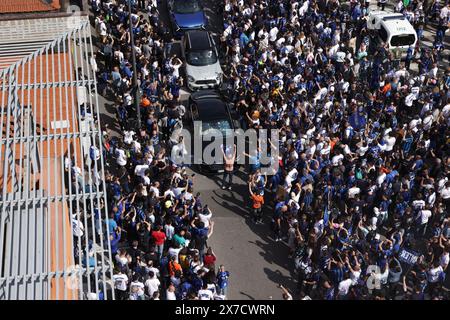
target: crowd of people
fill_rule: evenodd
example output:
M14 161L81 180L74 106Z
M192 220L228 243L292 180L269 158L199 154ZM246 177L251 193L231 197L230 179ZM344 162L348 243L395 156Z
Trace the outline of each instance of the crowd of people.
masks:
M180 59L172 56L166 57L166 49L172 40L169 27L162 22L156 1L131 1L131 29L133 33L138 85L142 93L139 101L135 101L132 47L127 1L93 1L91 5L95 18L95 25L99 38L99 49L95 56L96 60L99 92L112 100L116 111L119 136L105 124L104 129L103 149L106 166L105 178L106 182L109 238L114 265L113 279L116 299L125 300L185 300L222 300L226 298L228 285L229 273L224 266L216 264L217 257L208 243L214 228L213 213L199 193L195 193L195 175L188 174L185 167L176 165L171 159L171 150L183 142L170 140L172 131L183 126L182 121L185 109L180 100L180 90L183 85L183 80L178 71L182 64ZM136 122L138 107L140 112L141 126Z
M370 9L369 2L353 1L345 3L337 1L226 1L224 8L224 31L220 43L226 54L227 76L231 79L234 104L241 116L242 125L247 128L278 128L280 133L280 169L272 176L262 176L257 165L248 180L255 224L261 222L265 196L272 204L271 225L276 242L286 240L296 266L298 291L302 299L441 299L447 295L442 286L448 273L450 244L448 158L449 91L450 69L443 69L443 39L449 20L449 7L448 3L413 1L400 1L395 11L404 13L417 29L419 40L416 46L408 49L404 61L384 44L377 48L371 48L367 19ZM423 43L423 27L431 23L438 31L432 35L433 48L427 48ZM402 249L417 251L420 258L409 267L399 256ZM378 5L384 10L386 1Z
M254 150L248 176L248 188L254 222L270 224L276 245L285 240L296 268L298 293L302 299L437 299L446 298L443 286L448 269L450 245L450 191L448 150L450 113L450 70L441 67L446 60L443 43L450 16L450 5L441 1L403 1L393 6L409 18L420 36L416 47L408 49L405 59L401 59L385 45L373 49L366 23L370 8L366 1L308 0L217 0L224 26L218 47L223 57L224 81L229 84L229 97L244 128L279 129L279 169L271 175L263 175L258 160L263 149ZM181 127L186 110L179 97L184 83L179 71L184 61L170 54L172 33L159 14L157 1L132 1L131 29L129 23L127 0L91 0L100 44L97 54L99 89L114 100L121 135L118 139L105 128L104 155L108 163L106 176L111 250L114 258L114 281L118 299L225 299L230 275L223 266L216 266L216 256L206 242L215 229L211 211L195 189L195 177L169 159L173 147L181 148L183 140L170 140L172 131ZM143 94L139 101L134 101L131 32L134 36L138 84ZM399 254L404 248L419 253L418 261L407 267ZM432 47L425 47L423 31L429 25L433 26ZM225 170L224 188L232 189L232 170ZM136 126L136 103L140 111L142 126ZM225 160L225 169L233 168L233 161ZM283 287L283 296L292 300L292 295Z

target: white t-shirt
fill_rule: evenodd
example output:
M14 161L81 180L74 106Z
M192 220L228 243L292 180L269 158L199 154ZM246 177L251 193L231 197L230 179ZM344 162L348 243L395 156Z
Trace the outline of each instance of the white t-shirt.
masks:
M137 165L135 168L135 175L137 175L141 177L144 177L145 175L145 171L150 167L147 165Z
M354 271L350 273L350 278L352 281L352 285L356 285L360 277L361 273L361 271Z
M409 124L410 129L411 129L415 132L417 132L417 126L421 124L422 122L422 120L420 119L413 119Z
M417 210L418 209L422 209L424 208L426 204L424 200L414 200L412 203L413 208Z
M205 228L208 228L210 224L211 216L212 218L212 213L210 213L206 215L205 215L201 213L197 216L199 217L200 221L204 223Z
M182 198L186 201L191 201L193 198L193 194L189 192L185 191L187 192L184 192Z
M430 210L421 210L420 212L420 216L421 224L425 224L428 223L429 218L431 217L432 213Z
M210 290L206 289L202 289L198 291L198 296L200 300L213 300L213 294Z
M156 197L159 197L160 191L159 193L159 189L154 186L152 186L151 188L150 186L150 191L153 192Z
M175 292L172 292L168 290L166 290L166 299L169 300L176 300L176 297Z
M72 228L74 236L78 237L82 237L84 233L84 226L82 222L80 221L75 217L76 218L72 218Z
M116 149L116 161L119 166L125 166L127 163L127 157L124 150L120 149Z
M172 240L173 237L175 233L175 230L173 226L169 225L165 225L164 228L167 240Z
M183 65L181 64L173 64L171 61L170 65L173 69L173 71L172 75L177 78L179 77L179 68Z
M156 276L157 278L160 274L160 273L159 269L158 269L154 267L146 267L146 271L148 274L151 270Z
M212 283L207 285L207 289L212 292L215 297L216 293L216 288L215 284Z
M428 271L428 282L432 283L436 283L439 279L439 276L442 271L443 273L443 269L442 266L438 266L437 268L433 268Z
M344 155L340 154L338 155L333 156L332 161L332 165L334 166L338 166L340 161L344 158Z
M179 260L178 262L179 251L180 252L182 248L181 247L179 248L171 248L173 247L169 248L168 253L170 257L175 257L175 260L178 264Z
M148 294L151 298L153 296L154 292L158 291L158 290L160 283L159 279L155 276L154 278L150 279L149 279L145 282L145 286L147 289Z
M273 42L277 40L277 35L279 31L280 30L276 27L272 28L269 32L269 39L272 43Z
M138 281L134 282L133 282L130 284L131 294L137 296L141 296L145 294L144 289L145 288L143 283Z
M359 194L361 190L359 189L361 188L359 188L355 186L356 187L353 187L348 190L348 194L349 198L354 198L355 195Z
M387 137L384 139L386 143L385 145L385 149L383 150L388 151L392 151L396 142L396 138L394 137Z
M176 198L175 194L172 189L168 189L170 190L165 191L163 195L165 199L168 195L169 196L173 198Z
M106 36L107 34L107 28L105 22L101 21L99 25L99 29L101 37L102 36Z
M320 220L319 221L315 223L314 228L315 233L319 238L322 234L324 229L324 220L322 219Z
M323 147L320 151L320 152L322 155L326 155L330 154L331 150L331 146L329 144L327 147Z
M344 296L347 295L352 284L352 281L349 277L348 279L341 281L338 286L339 294Z
M440 265L444 268L445 266L449 264L450 260L450 258L449 253L443 253L440 257Z
M445 187L447 188L443 188L440 192L441 197L446 200L450 198L450 187Z
M450 114L450 103L448 104L442 109L441 113L443 114L444 118L447 118Z
M295 179L297 179L298 173L298 171L294 168L288 173L285 179L285 184L286 186L290 186Z
M380 174L377 178L377 184L380 186L385 181L386 177L386 172L385 174L384 172Z
M429 131L433 123L433 115L428 115L423 121L423 126L424 130Z
M385 270L385 272L380 274L379 277L380 283L382 284L386 284L388 279L389 273L389 269L388 266Z
M307 148L306 153L306 155L311 155L312 157L315 153L316 149L317 148L315 144Z
M115 257L117 263L123 266L125 266L128 262L128 261L127 257L123 256L120 256L118 253Z
M124 291L128 290L127 289L128 278L127 275L123 274L114 274L113 277L114 287L119 290Z
M370 148L367 146L362 146L358 148L357 152L361 157L365 155L364 154L368 151L367 150Z
M184 144L185 143L179 143L175 145L174 145L171 151L172 160L175 161L179 159L177 158L184 158L182 157L188 154L188 153Z
M135 132L133 131L124 131L124 143L129 144L133 141L133 137L135 134Z
M450 11L449 10L447 6L445 6L441 9L440 14L440 18L444 20L448 17Z

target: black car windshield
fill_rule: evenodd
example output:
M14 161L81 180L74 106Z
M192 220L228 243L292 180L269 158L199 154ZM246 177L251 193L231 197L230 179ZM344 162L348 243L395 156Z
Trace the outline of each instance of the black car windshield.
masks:
M207 122L203 121L202 124L202 134L204 135L212 132L213 129L218 130L221 132L224 137L228 136L232 133L232 129L229 121L227 120L211 120Z
M213 64L217 62L217 56L214 50L203 50L199 51L191 51L187 53L187 63L194 66L204 66Z
M415 36L412 34L406 34L404 35L397 35L392 37L390 43L391 41L391 46L409 46L415 43Z
M178 14L190 14L195 13L201 11L201 9L200 4L198 0L175 0L173 6L173 11Z

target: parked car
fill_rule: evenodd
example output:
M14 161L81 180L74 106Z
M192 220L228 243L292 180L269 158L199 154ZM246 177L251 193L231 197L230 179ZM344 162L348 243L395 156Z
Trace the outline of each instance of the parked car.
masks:
M181 52L184 60L187 80L187 85L190 90L217 88L222 84L223 76L223 72L220 65L219 56L214 40L211 33L207 31L188 31L182 39Z
M222 98L220 94L215 91L209 90L203 90L191 94L188 103L188 119L190 123L190 127L193 131L194 129L195 122L201 122L201 137L208 133L208 130L217 129L222 132L223 140L223 148L226 153L232 151L232 147L226 144L227 137L234 133L234 131L240 128L237 114L231 111L230 105ZM216 162L208 163L202 158L202 163L197 167L204 173L217 173L223 171L223 162L217 163ZM205 148L213 141L204 141L202 137L202 155ZM236 157L235 162L239 161L239 153ZM192 144L192 154L194 154L194 147ZM215 157L215 152L212 152L211 156ZM236 145L236 136L233 140Z
M369 14L367 22L367 27L371 35L371 45L370 47L371 51L375 51L379 47L381 43L387 43L390 50L398 50L404 57L407 51L410 47L415 48L418 39L417 34L414 28L404 15L399 13L389 13L382 11L374 11Z
M181 36L184 32L188 30L201 29L205 29L207 24L207 18L200 0L169 0L167 2L170 18L173 28L174 36Z

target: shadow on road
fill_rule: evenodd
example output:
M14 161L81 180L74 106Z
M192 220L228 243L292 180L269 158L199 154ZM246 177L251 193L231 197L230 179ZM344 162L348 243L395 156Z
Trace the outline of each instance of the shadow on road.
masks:
M264 271L268 278L269 279L274 282L283 285L283 287L290 289L291 292L295 292L293 290L293 282L294 284L292 277L288 277L283 275L279 270L275 270L275 271L268 268L264 268Z
M282 285L287 288L293 293L295 292L295 282L293 278L293 262L288 257L289 252L288 248L284 242L275 242L272 236L271 225L271 210L267 206L263 212L263 224L254 224L250 210L250 200L246 201L248 197L247 185L235 185L233 192L218 190L214 190L211 199L221 206L244 218L245 223L251 231L259 237L262 241L248 241L261 249L258 252L268 264L273 265L275 269L263 268L269 280ZM283 275L276 267L277 265L288 270L292 274L289 276Z

